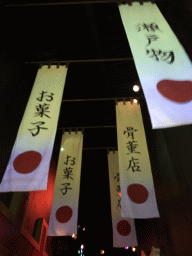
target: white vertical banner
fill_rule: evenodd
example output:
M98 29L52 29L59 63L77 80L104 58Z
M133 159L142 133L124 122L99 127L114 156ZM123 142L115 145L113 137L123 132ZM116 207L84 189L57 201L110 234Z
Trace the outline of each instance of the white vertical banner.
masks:
M123 247L130 246L128 247L136 246L138 245L136 235L134 219L121 217L121 198L120 183L119 170L118 153L116 150L113 154L113 152L109 151L108 158L109 175L110 187L111 209L112 216L113 234L113 247Z
M82 132L77 132L77 134L74 132L71 133L65 132L63 136L62 135L61 149L59 157L57 170L56 175L53 199L48 231L47 236L69 236L73 234L77 235L77 228L78 208L79 194L80 188L81 166L82 158L83 136Z
M119 6L119 11L133 56L135 64L147 103L153 129L172 127L190 124L192 123L192 68L191 61L176 36L156 5L149 2L145 2L141 6L139 2L133 2L130 6L127 4Z
M39 68L37 74L30 96L22 119L12 151L11 156L0 186L0 192L19 191L27 191L46 190L47 186L48 176L53 147L56 133L60 110L63 94L67 72L67 66L59 66L58 69L56 65L49 66L45 65Z
M119 165L120 178L121 194L121 217L138 218L152 218L159 217L155 194L150 162L143 123L140 107L140 105L136 103L131 104L131 102L119 102L116 106L117 132L118 145Z

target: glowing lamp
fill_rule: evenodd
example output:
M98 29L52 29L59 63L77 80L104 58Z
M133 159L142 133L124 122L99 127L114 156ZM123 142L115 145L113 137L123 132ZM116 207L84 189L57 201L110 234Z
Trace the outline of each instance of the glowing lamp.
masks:
M132 251L136 251L136 247L135 249L133 246Z
M129 249L128 245L127 247L126 245L125 249Z
M84 249L84 245L82 243L81 248L82 249Z
M64 151L64 149L65 148L61 147L61 151Z
M133 90L136 92L140 90L138 89L140 89L138 85L134 85L133 88Z
M137 103L137 99L134 99L133 102L136 103Z
M106 252L103 250L101 250L100 253L103 254Z

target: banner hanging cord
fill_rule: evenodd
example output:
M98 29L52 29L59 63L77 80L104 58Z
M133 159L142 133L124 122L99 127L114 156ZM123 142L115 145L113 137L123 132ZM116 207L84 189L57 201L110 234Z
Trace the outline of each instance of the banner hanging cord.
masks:
M103 59L96 59L80 60L63 60L65 61L57 60L47 60L43 61L29 62L25 62L25 64L39 64L39 68L40 68L44 65L48 65L50 69L50 65L57 64L57 67L62 64L66 64L67 68L68 67L70 63L75 63L92 62L97 62L114 61L131 61L129 60L133 61L133 57L128 57L130 58L119 58Z
M91 1L73 1L67 2L51 3L39 3L23 4L15 4L17 5L12 4L8 5L4 5L5 7L28 6L39 6L56 5L63 5L80 4L95 4L100 3L98 4L105 3L117 3L118 5L123 4L127 4L132 5L133 0L123 0L125 1L117 0L95 0ZM138 0L141 5L146 1L144 0ZM155 0L151 0L151 3L155 3Z
M133 99L137 99L138 101L139 97L141 99L145 97L141 96L136 96L138 95L130 97L114 98L103 98L87 99L65 99L61 101L64 102L71 102L86 101L98 101L111 100L115 101L116 104L116 106L118 102L123 101L123 102L128 101L132 101Z

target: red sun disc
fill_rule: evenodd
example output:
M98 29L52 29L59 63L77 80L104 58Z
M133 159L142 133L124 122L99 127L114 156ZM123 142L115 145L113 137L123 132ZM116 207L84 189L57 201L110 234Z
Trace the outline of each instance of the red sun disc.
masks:
M59 208L56 213L56 217L57 221L61 223L65 223L67 222L71 219L72 215L72 209L68 206L63 206Z
M36 169L39 165L42 159L42 157L40 153L36 151L27 151L23 153L22 153L16 157L13 163L13 166L16 172L23 174L27 174L30 173Z
M120 235L124 236L128 236L130 234L131 230L131 226L127 220L122 220L118 222L117 226L117 230Z
M192 81L179 81L167 80L163 80L157 83L157 89L162 95L170 100L174 101L178 103L185 103L192 100Z
M127 193L130 199L135 203L140 204L145 202L148 198L149 194L148 195L148 191L143 185L137 184L133 184L129 185L127 189Z

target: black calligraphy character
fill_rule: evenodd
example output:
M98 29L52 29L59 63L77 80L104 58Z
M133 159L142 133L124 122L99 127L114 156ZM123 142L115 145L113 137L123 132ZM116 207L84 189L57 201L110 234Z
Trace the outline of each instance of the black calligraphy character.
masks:
M115 173L118 174L113 178L118 180L117 181L118 183L119 179L119 173Z
M174 52L172 51L166 51L162 53L161 60L165 61L169 64L172 64L174 61L175 57L174 56Z
M35 129L37 129L37 130L36 134L35 134L31 132L33 137L34 136L35 136L39 134L40 129L49 129L47 128L41 127L39 126L45 124L45 122L37 122L35 123L30 123L37 126L37 127L33 129L29 129L27 130L31 131Z
M159 55L163 52L161 50L157 51L156 51L152 49L151 51L153 55L149 56L151 58L152 57L156 57L156 61L159 61L159 59L157 55ZM146 50L147 54L148 54L151 52L148 50Z
M127 129L127 131L124 131L124 135L126 132L128 135L127 139L130 135L132 138L133 140L134 138L134 134L132 133L134 132L139 130L133 130L133 128L134 127L126 127ZM129 131L133 131L131 132Z
M37 117L38 116L43 117L43 115L47 116L49 119L50 117L44 113L47 112L51 112L46 110L50 108L49 107L48 108L49 104L44 103L44 105L39 104L39 106L36 106L36 110L39 112L35 113Z
M64 174L66 174L62 177L65 178L69 179L69 178L73 180L74 179L70 176L73 175L72 172L73 168L69 167L64 169Z
M42 97L37 98L38 101L42 101L43 98L45 93L48 93L44 91L43 90L41 94L40 92L41 96ZM48 100L49 99L45 99L48 101L52 101L53 99L53 97L51 97L55 94L53 93L51 93L51 95L45 97L51 98Z
M50 93L52 94L46 97L51 98L48 100L47 98L46 101L52 101L53 99L53 97L51 97L55 94L54 93Z
M70 183L65 183L60 185L64 185L65 187L66 188L60 189L63 195L65 195L67 193L67 189L73 189L68 187L66 187L70 185ZM63 193L63 190L65 190L65 193Z
M161 56L161 60L165 61L169 64L172 64L175 58L174 56L174 52L172 51L166 51L162 52L161 50L158 51L153 49L151 50L152 54L152 55L148 57L152 58L150 57L156 57L156 61L160 61L159 60L158 56ZM147 54L147 55L151 52L148 50L146 50Z
M157 24L156 23L152 23L148 26L150 26L150 30L154 32L157 30L160 30L158 31L162 32L159 28Z
M139 144L134 143L138 141L130 141L127 143L125 143L129 145L127 147L130 152L131 153L126 153L128 154L135 153L139 153L140 155L140 152L136 152L135 150L138 145Z
M148 32L148 28L146 24L138 24L137 27L137 32L140 32L142 30L147 29Z
M135 164L138 164L140 162L135 162L135 160L140 160L138 159L134 159L132 156L132 160L129 161L129 167L127 169L128 171L131 166L133 172L136 171L141 171L139 168L141 167Z
M159 37L155 35L148 35L146 36L148 40L148 42L147 46L149 46L151 43L151 41L157 41L157 40Z
M121 197L118 201L117 209L119 206L121 210Z
M156 30L160 30L158 31L162 32L159 28L157 24L155 23L148 24L142 23L144 24L138 24L137 26L137 30L138 28L137 32L141 32L139 31L144 30L146 29L149 33L150 31L155 32Z
M39 101L42 101L44 94L48 92L42 91L43 92L39 94L41 94L41 97L36 99Z
M117 185L117 191L119 195L120 189L120 185Z
M67 161L65 162L63 163L67 165L68 165L68 160L70 157L72 157L67 155L66 159L67 157ZM75 164L75 158L72 159L74 160L69 160L69 161L73 162L70 164L73 165Z

